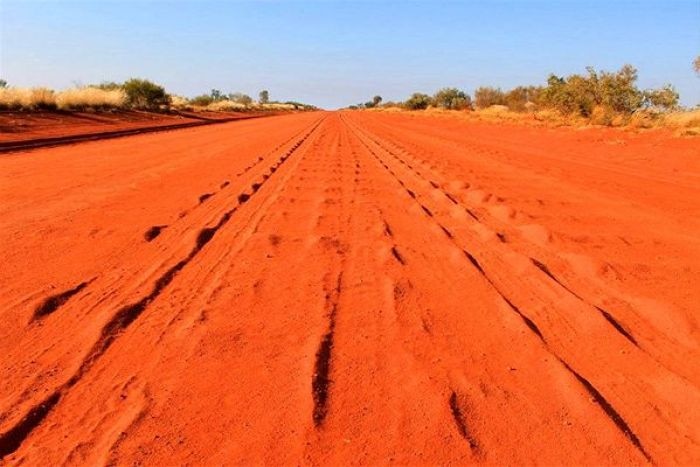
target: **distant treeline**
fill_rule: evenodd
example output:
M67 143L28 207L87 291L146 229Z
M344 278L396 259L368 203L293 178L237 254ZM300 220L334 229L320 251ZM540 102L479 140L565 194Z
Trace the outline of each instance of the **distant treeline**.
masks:
M495 87L483 86L475 90L473 97L464 91L456 88L443 88L432 95L416 92L403 102L382 102L381 96L375 96L371 101L349 107L353 109L383 107L399 107L411 110L422 110L430 107L455 110L466 110L483 109L495 106L503 106L512 111L518 112L553 109L563 114L590 117L596 113L611 114L630 114L643 109L662 111L679 109L679 94L671 84L655 89L640 90L636 84L638 76L636 68L630 65L625 65L617 72L596 71L593 67L586 68L587 74L575 74L565 77L550 74L545 86L519 86L506 91ZM700 74L700 57L693 64Z

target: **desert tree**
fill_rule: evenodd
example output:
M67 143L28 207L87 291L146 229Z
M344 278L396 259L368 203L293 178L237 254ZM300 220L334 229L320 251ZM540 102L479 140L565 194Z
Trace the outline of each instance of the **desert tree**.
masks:
M537 104L541 90L541 87L531 86L517 86L504 94L503 101L510 110L520 112L533 108Z
M645 101L645 94L636 86L637 76L637 69L630 65L625 65L615 72L597 71L591 67L587 67L587 75L574 74L565 78L551 74L547 81L547 86L538 93L538 102L545 107L554 108L565 114L576 114L586 117L590 117L596 107L601 107L617 113L630 114L642 107Z
M631 113L638 109L643 105L644 99L644 93L636 87L636 83L638 76L637 69L631 65L624 65L618 72L601 72L596 81L591 80L596 75L593 69L589 67L589 79L595 95L596 104L609 108L616 112L625 113Z
M267 104L269 101L269 91L267 90L261 90L259 94L259 102L262 104Z
M433 98L433 103L438 107L451 110L461 110L471 108L471 97L466 93L456 88L443 88L436 92Z
M506 105L505 95L500 88L481 86L475 90L474 95L475 104L477 108L482 109L495 105Z
M693 62L693 67L696 73L700 76L700 55L698 56L697 56Z
M249 96L245 94L238 92L234 92L236 93L230 93L228 96L229 100L238 103L245 105L250 105L252 102L252 98Z
M0 89L7 88L8 84L6 80L2 79L0 79Z

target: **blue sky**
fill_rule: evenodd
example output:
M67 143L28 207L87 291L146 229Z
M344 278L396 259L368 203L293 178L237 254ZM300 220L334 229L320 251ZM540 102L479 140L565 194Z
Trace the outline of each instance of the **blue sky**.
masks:
M49 86L58 89L78 84L143 77L159 82L173 93L190 96L216 88L226 92L241 91L256 96L259 89L268 88L272 99L306 101L329 109L364 101L379 93L386 100L400 100L415 91L430 93L443 86L457 86L471 93L482 84L506 88L521 84L543 84L549 72L565 75L583 71L587 65L611 71L628 62L638 67L641 87L655 87L667 83L675 84L685 105L700 104L700 81L690 63L700 52L700 0L572 1L475 1L449 2L427 1L396 2L284 1L247 2L227 1L25 1L0 0L0 76L16 86Z

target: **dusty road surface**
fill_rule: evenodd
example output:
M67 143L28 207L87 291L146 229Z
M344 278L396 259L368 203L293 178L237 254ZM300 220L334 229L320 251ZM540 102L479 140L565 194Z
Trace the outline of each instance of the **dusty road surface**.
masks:
M29 465L84 464L367 464L480 463L697 464L700 460L700 146L697 139L676 139L661 133L636 135L617 131L530 128L396 114L321 112L272 117L0 156L0 323L0 463Z

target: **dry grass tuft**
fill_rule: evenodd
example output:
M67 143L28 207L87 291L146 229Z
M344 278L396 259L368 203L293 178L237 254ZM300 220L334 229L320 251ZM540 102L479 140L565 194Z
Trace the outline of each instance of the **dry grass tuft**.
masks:
M0 89L0 109L15 110L61 109L68 110L123 108L125 104L126 96L122 90L105 90L89 87L64 90L58 93L46 88L8 88Z
M193 107L186 98L176 95L171 95L171 107L178 110L192 110Z
M678 135L685 136L700 136L700 107L692 110L668 113L663 116L663 126L664 126L674 129Z
M664 115L664 119L667 125L680 128L700 127L700 108L692 110L678 112L674 112Z
M265 110L294 110L295 108L296 107L292 104L276 103L265 103L267 104L262 104L262 108Z
M55 99L55 95L52 90L45 88L0 88L0 109L16 110L19 109L50 109L56 107Z
M244 104L227 100L222 100L210 104L205 107L206 110L213 111L243 111L249 108Z
M58 108L66 110L102 109L121 108L125 106L126 100L126 94L122 89L106 90L90 87L86 87L70 89L58 93L56 97L56 104Z

